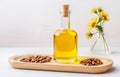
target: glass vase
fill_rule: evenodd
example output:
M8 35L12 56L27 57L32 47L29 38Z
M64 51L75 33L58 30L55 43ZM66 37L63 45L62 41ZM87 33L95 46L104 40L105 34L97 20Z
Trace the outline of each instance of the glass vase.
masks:
M107 54L111 53L111 52L108 41L105 34L103 33L99 33L99 32L95 34L94 33L93 42L91 48L91 52L97 54Z

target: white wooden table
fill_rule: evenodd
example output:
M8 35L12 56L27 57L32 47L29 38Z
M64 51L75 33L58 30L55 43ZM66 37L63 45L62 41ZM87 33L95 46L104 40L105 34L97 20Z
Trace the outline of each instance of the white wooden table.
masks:
M0 48L0 77L120 77L120 48L118 47L113 47L112 49L112 53L108 55L102 55L94 54L94 55L90 53L89 48L87 47L83 47L79 48L79 55L84 56L93 56L102 57L111 58L113 61L114 62L113 67L110 71L105 73L99 74L93 74L77 73L61 72L48 71L44 71L40 70L42 71L38 70L40 71L34 70L29 70L15 69L10 66L8 62L9 57L16 55L27 54L32 53L47 54L51 54L53 53L53 49L50 47L28 47L30 48L26 47L28 48L24 47L2 47L4 48Z

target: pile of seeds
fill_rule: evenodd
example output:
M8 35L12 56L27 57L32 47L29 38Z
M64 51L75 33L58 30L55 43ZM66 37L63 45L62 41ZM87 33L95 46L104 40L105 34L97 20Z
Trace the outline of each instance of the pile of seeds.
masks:
M32 55L34 56L25 57L19 60L22 62L33 63L44 63L49 62L53 59L49 56L45 56L39 55Z
M103 64L103 63L100 59L96 58L88 58L80 62L80 64L88 66L94 66Z

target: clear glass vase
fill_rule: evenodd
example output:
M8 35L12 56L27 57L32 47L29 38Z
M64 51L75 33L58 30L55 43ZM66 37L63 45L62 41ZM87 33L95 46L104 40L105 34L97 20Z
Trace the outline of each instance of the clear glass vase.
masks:
M92 42L91 51L91 52L97 54L107 54L111 53L111 52L108 41L105 34L103 33L99 33L99 32L95 34L94 35Z

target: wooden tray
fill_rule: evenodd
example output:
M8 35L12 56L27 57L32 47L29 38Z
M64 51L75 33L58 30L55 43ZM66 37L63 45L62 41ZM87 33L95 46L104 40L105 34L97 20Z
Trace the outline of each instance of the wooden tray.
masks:
M29 54L27 55L23 55L10 57L9 60L10 65L14 68L25 69L30 69L39 70L43 70L58 71L62 71L71 72L75 72L90 73L102 73L107 71L110 70L113 64L113 61L111 59L105 58L98 58L104 63L102 65L94 66L87 66L79 64L62 64L56 63L53 59L51 62L45 63L30 63L20 62L19 60L24 57L26 57L34 54ZM83 60L84 59L88 57L79 57L79 60ZM35 54L38 55L44 55L42 54ZM49 54L48 56L50 56Z

